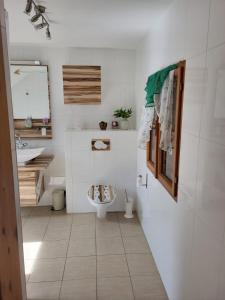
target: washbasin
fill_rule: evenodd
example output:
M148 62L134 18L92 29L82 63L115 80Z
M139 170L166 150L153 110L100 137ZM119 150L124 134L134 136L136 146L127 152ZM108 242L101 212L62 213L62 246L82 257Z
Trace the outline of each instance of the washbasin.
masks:
M41 147L39 148L30 148L18 149L16 150L17 154L17 164L20 166L26 165L29 161L39 156L43 152L45 148Z

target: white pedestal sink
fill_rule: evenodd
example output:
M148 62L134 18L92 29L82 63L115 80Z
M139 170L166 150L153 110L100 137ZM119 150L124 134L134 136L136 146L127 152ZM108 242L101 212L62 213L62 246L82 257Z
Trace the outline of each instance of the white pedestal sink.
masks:
M17 154L17 162L18 166L22 166L25 165L31 160L41 155L45 148L41 147L42 148L30 148L18 149L16 150Z

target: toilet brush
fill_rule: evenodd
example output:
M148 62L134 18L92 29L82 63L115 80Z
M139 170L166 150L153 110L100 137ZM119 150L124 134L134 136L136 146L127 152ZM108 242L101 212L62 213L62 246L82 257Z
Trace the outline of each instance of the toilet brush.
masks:
M127 218L132 218L134 217L132 212L133 206L133 202L134 202L133 198L129 197L128 197L126 189L125 190L125 213L124 217Z

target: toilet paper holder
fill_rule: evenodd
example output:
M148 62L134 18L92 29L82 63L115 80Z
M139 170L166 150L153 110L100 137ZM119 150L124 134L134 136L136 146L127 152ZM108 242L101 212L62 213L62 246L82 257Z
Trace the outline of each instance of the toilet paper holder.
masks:
M138 175L137 178L137 187L146 187L147 190L148 184L148 174L146 173L145 183L143 183L143 176L142 175Z

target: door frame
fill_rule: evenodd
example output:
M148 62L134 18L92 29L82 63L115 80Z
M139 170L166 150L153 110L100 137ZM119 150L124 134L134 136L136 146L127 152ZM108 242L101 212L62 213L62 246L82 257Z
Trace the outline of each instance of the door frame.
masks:
M13 119L11 97L11 93L10 80L6 24L5 20L4 1L0 0L0 300L26 300L25 279L22 242L22 227L21 223L19 199L18 181L16 155L14 136Z

